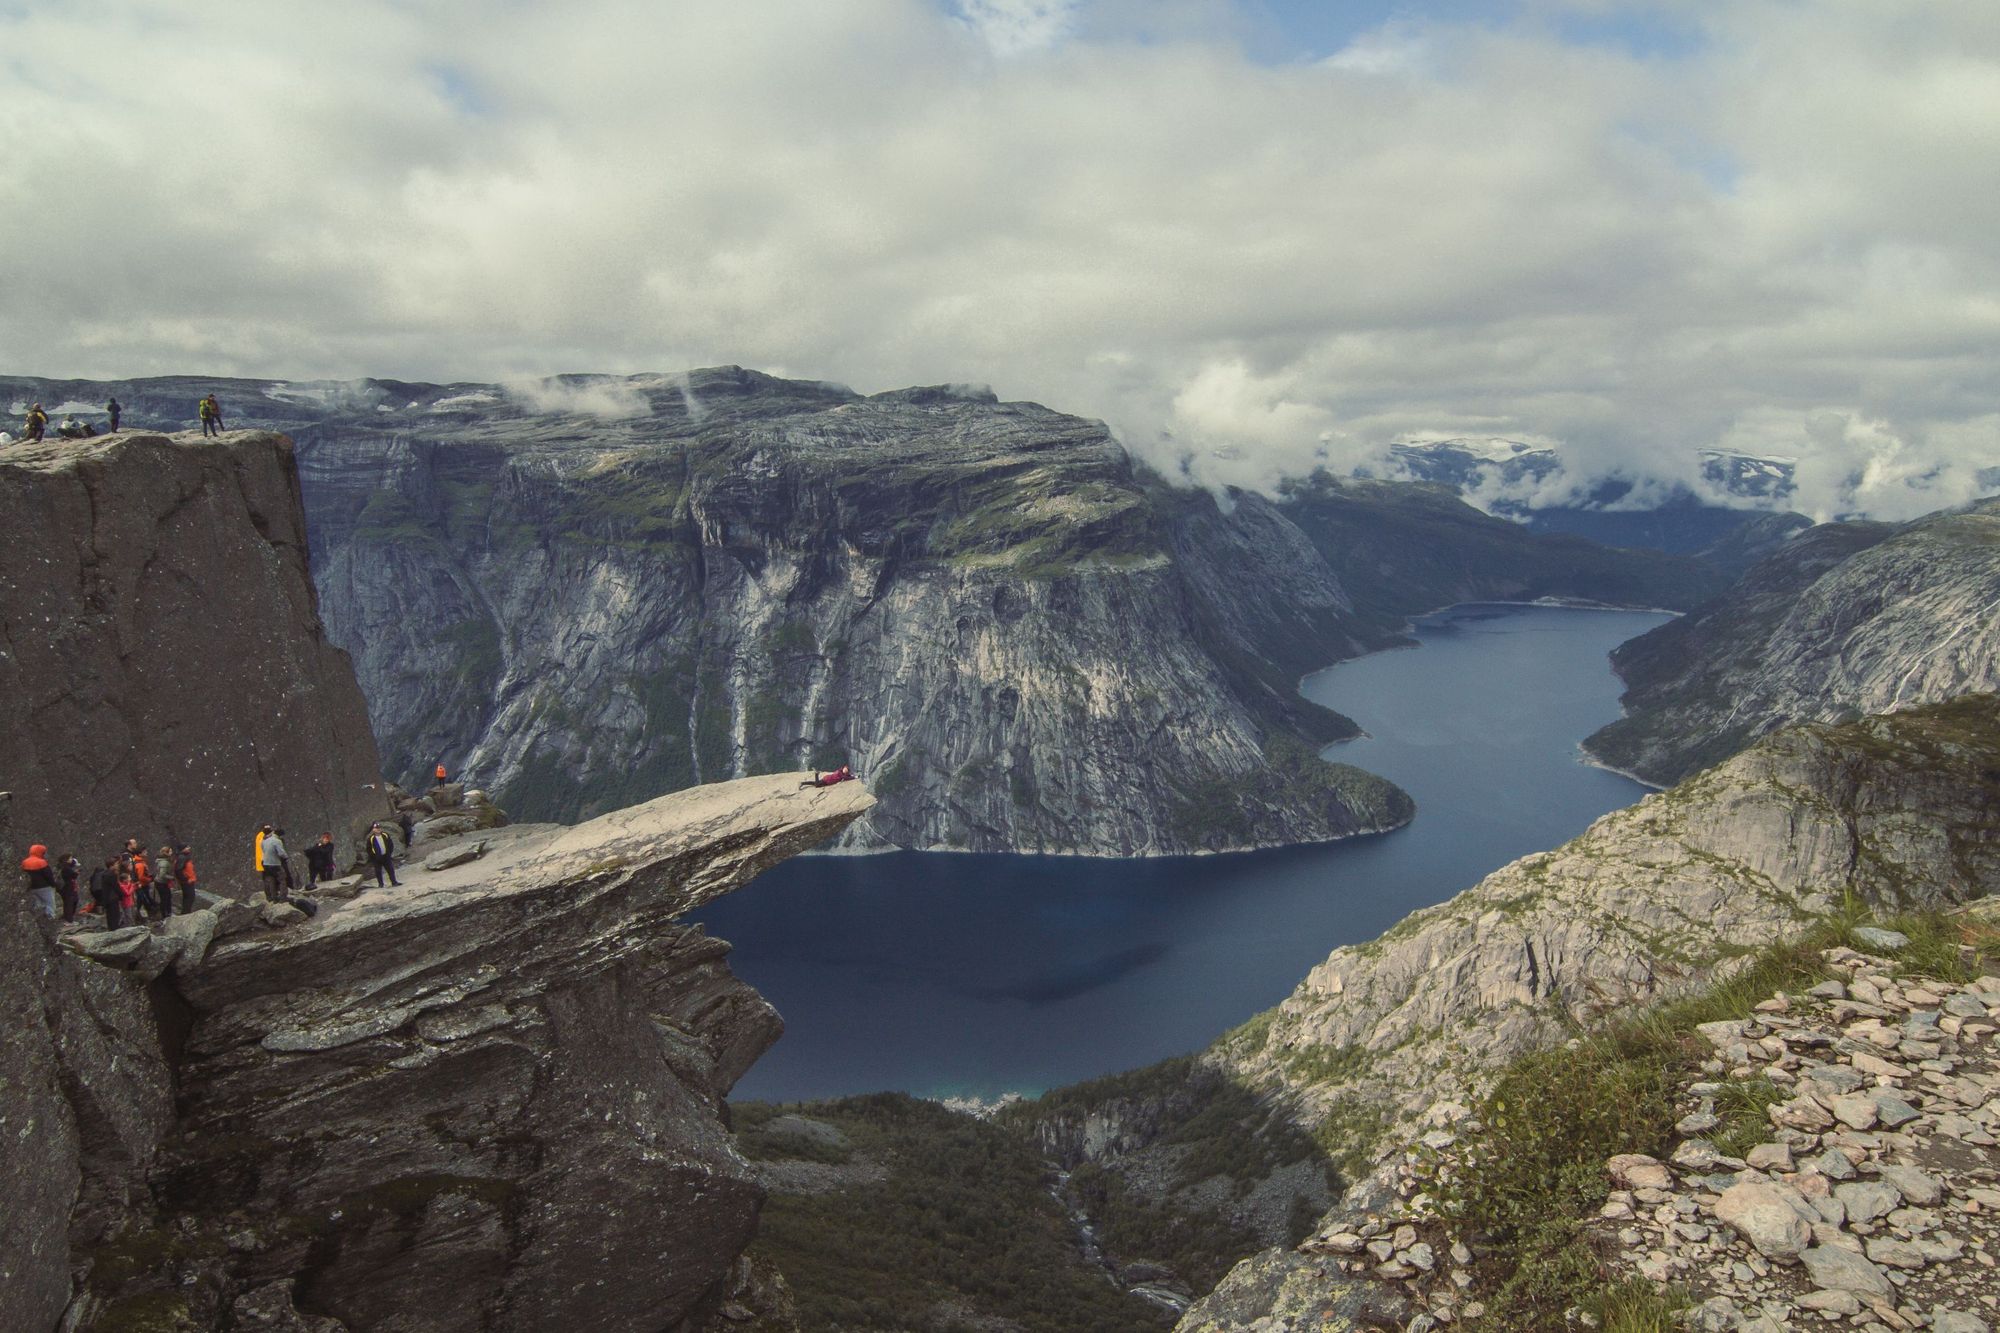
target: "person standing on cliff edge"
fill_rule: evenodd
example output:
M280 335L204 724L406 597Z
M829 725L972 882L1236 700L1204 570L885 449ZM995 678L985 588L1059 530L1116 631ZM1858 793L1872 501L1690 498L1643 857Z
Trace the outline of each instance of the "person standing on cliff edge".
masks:
M435 780L437 785L444 785L447 781L447 767L441 760L436 766L435 771Z
M24 418L24 440L37 443L43 439L48 420L47 415L41 403L34 403Z
M119 429L122 412L122 406L114 396L109 398L106 406L106 410L109 420L108 433L116 433Z
M212 392L199 401L198 410L202 423L204 438L212 435L219 436L224 430L222 415L216 395Z

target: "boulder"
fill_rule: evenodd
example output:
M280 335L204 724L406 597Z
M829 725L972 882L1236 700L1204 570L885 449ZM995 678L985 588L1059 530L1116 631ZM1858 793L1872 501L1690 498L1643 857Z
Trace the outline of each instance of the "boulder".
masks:
M1887 1277L1863 1255L1838 1247L1819 1245L1805 1250L1799 1257L1816 1288L1851 1292L1860 1297L1894 1300L1894 1289Z
M1655 1158L1641 1154L1620 1154L1608 1159L1607 1169L1614 1184L1629 1189L1666 1189L1672 1186L1672 1177L1667 1167Z
M259 910L259 919L264 926L272 928L285 928L304 923L308 918L307 914L295 905L285 902L271 902L263 905Z
M424 869L431 871L439 871L476 861L487 853L489 844L484 841L475 841L439 853L429 858L423 863Z
M1809 1222L1785 1191L1776 1185L1755 1181L1744 1181L1734 1185L1722 1194L1715 1207L1716 1218L1740 1232L1761 1254L1784 1263L1796 1262L1811 1243L1812 1234Z
M1853 929L1850 933L1856 942L1869 949L1886 953L1900 952L1909 946L1911 940L1900 932L1878 927L1862 926Z
M1883 1182L1895 1188L1906 1202L1917 1207L1930 1207L1940 1202L1943 1196L1942 1185L1936 1178L1915 1167L1889 1163L1880 1166L1880 1177Z

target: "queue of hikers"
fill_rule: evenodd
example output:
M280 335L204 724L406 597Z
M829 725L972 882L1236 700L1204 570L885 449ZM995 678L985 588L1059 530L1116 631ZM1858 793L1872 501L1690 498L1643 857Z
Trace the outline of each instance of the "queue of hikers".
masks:
M197 415L204 437L219 436L225 428L221 406L215 393L211 391L197 402ZM45 439L50 427L48 413L40 402L31 405L24 416L22 442L39 442ZM99 433L94 425L70 412L54 430L63 439L93 438ZM108 398L103 410L108 420L107 434L120 431L123 412L122 404L114 396ZM0 443L7 438L0 433Z
M90 868L87 881L88 901L84 900L85 868L78 856L66 853L51 857L46 844L34 843L20 865L34 906L46 916L72 925L84 917L100 915L107 929L163 921L178 911L185 913L195 910L198 874L190 844L165 843L150 855L139 838L130 838L122 850Z

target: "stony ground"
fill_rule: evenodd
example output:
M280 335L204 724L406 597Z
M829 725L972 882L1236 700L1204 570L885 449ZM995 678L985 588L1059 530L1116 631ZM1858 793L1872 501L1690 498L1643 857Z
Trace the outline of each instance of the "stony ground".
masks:
M1690 1325L1701 1330L1859 1329L1989 1333L2000 1308L2000 977L1985 976L1966 986L1924 978L1896 978L1887 959L1838 948L1825 955L1830 970L1848 977L1762 1002L1751 1019L1704 1024L1702 1033L1716 1048L1704 1081L1688 1085L1681 1141L1666 1162L1628 1154L1606 1164L1616 1186L1600 1224L1617 1245L1620 1265L1656 1283L1684 1286L1699 1301ZM1721 1124L1714 1107L1730 1081L1779 1098L1766 1108L1771 1132L1736 1158L1721 1151L1710 1137Z
M1800 1333L1828 1327L1874 1333L1992 1333L2000 1314L2000 975L1964 983L1900 976L1888 958L1837 947L1822 954L1831 978L1798 995L1777 994L1756 1005L1752 1016L1700 1026L1714 1054L1680 1091L1679 1141L1666 1160L1626 1153L1605 1163L1613 1188L1593 1228L1614 1275L1644 1280L1688 1303L1677 1320L1700 1333ZM1476 1331L1486 1315L1478 1247L1437 1216L1424 1191L1432 1178L1423 1165L1459 1155L1464 1107L1443 1104L1391 1174L1394 1189L1369 1210L1338 1215L1299 1249L1320 1277L1290 1277L1302 1291L1295 1316L1270 1327L1392 1328L1427 1333L1453 1326ZM1876 947L1887 950L1902 938L1883 931Z

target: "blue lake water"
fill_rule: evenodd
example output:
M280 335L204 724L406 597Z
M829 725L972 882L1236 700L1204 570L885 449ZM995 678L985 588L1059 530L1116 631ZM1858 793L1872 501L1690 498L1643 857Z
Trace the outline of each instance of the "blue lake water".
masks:
M1354 718L1370 735L1325 752L1398 781L1418 802L1416 821L1394 834L1268 852L1139 860L933 853L800 857L697 915L711 933L734 943L733 970L764 993L787 1019L787 1034L738 1085L736 1097L793 1100L892 1089L930 1096L1030 1093L1193 1050L1286 995L1333 947L1374 937L1410 911L1445 900L1511 859L1556 845L1644 793L1634 781L1581 763L1577 742L1619 713L1608 650L1667 618L1653 613L1473 604L1421 619L1416 649L1375 654L1308 677L1303 693Z

